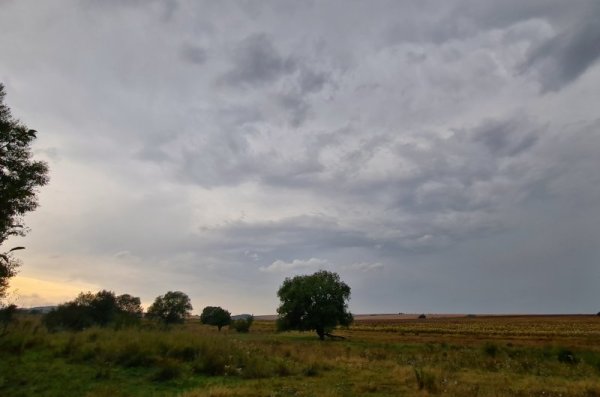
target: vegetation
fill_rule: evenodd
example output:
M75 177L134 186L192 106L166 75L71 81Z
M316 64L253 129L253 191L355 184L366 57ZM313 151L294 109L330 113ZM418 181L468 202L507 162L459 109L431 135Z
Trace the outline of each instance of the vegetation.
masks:
M172 324L183 323L186 318L190 315L193 308L189 297L185 293L178 291L169 291L163 296L157 297L152 305L148 308L147 315L148 317L162 322L165 324Z
M207 306L203 310L201 314L200 319L201 323L218 327L218 331L221 331L222 327L231 324L231 316L230 312L220 307Z
M54 331L65 329L79 331L95 325L100 326L114 325L119 326L136 324L140 319L142 315L142 311L140 299L127 294L117 296L111 291L102 290L95 294L89 293L82 293L74 300L61 305L43 317L43 322L49 330Z
M244 318L240 318L232 321L230 325L233 329L240 333L248 333L252 324L254 320L254 316L251 316L251 315Z
M4 86L0 83L0 248L9 236L24 235L26 230L23 220L23 214L32 211L37 207L37 188L44 185L48 182L48 169L46 163L32 160L31 144L36 137L36 131L28 128L12 116L9 108L4 103ZM13 252L24 247L15 247L3 253L0 252L0 299L5 296L8 285L8 280L15 275L19 262L13 257Z
M17 314L17 320L10 325L5 336L0 339L0 395L8 397L25 396L178 396L183 397L222 396L432 396L594 396L600 394L600 323L595 315L591 316L439 318L431 315L426 323L415 318L402 320L356 320L354 325L337 331L347 339L322 342L298 332L275 333L275 322L255 320L251 333L242 334L201 324L198 320L189 319L183 324L165 328L143 319L140 326L120 329L92 327L80 332L65 331L49 333L39 325L39 316Z
M279 330L315 330L321 340L334 328L338 325L349 326L353 318L347 310L347 302L350 296L350 287L341 281L338 274L326 271L320 271L311 275L297 276L293 278L286 278L277 294L282 303L277 310L279 317L277 323Z

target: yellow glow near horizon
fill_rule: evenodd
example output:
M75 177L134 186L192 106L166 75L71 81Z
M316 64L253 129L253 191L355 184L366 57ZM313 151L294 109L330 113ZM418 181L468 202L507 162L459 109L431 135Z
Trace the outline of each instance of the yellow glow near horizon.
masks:
M46 280L23 276L17 276L10 281L10 301L22 307L28 307L54 305L73 299L82 291L96 291L100 288L96 285L78 281L66 281Z

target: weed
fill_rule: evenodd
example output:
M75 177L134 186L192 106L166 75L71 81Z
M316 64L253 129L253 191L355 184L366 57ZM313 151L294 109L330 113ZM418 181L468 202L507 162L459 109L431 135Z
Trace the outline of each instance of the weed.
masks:
M483 351L487 356L492 357L496 357L497 354L499 349L497 345L495 343L491 342L486 342L483 347Z
M437 382L435 374L432 372L423 368L413 367L414 372L417 384L419 391L424 389L430 392L435 393L437 390Z

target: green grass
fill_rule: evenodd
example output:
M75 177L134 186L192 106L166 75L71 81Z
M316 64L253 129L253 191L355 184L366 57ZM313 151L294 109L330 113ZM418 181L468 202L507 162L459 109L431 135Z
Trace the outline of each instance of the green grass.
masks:
M275 333L273 322L256 321L249 334L240 334L225 330L219 333L215 329L192 322L168 329L156 328L147 323L140 327L120 330L92 328L78 333L62 332L51 334L41 327L35 317L21 317L0 340L0 396L179 396L183 397L218 396L393 396L401 395L498 396L600 396L600 319L584 317L563 319L523 318L516 322L511 318L441 319L426 322L394 321L379 323L359 322L349 329L337 331L347 340L320 342L314 333Z

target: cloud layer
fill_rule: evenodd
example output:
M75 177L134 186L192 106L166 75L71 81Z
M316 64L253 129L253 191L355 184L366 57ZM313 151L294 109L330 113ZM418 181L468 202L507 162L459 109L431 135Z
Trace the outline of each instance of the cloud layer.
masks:
M597 312L600 251L593 237L600 234L600 122L597 111L600 88L598 2L585 0L574 4L557 1L341 2L104 2L91 1L53 4L11 0L0 5L0 80L6 84L8 104L23 121L40 132L35 155L50 162L52 183L40 193L41 208L27 217L31 230L22 275L57 282L87 283L142 296L146 302L172 288L189 292L198 308L215 303L239 312L273 313L277 304L275 292L285 276L326 268L338 272L353 289L352 310L360 312Z

